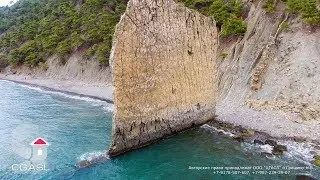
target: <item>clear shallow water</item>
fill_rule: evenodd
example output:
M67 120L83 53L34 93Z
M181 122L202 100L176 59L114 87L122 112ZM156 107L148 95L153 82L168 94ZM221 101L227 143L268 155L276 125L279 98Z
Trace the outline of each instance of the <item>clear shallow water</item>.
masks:
M293 152L280 158L269 158L260 153L262 148L249 144L239 143L226 136L219 136L201 128L191 130L161 141L153 145L126 154L117 158L96 164L88 168L76 169L74 164L82 160L105 152L111 141L111 128L112 106L102 102L83 98L67 96L60 93L41 92L39 88L32 88L5 81L0 81L0 169L0 179L124 179L244 179L292 179L297 171L291 171L289 175L216 175L214 170L192 170L188 167L259 166L272 166L303 167L309 164L303 160L310 158L307 150L294 152L298 148L291 146ZM38 137L43 137L49 142L47 162L48 171L13 171L11 165L25 162L28 156L29 143ZM306 172L320 179L320 171L318 167Z

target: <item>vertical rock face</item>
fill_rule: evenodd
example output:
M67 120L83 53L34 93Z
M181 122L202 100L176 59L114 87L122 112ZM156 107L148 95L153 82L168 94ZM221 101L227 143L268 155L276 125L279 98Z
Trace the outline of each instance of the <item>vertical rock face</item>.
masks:
M144 146L158 139L202 123L214 118L217 93L216 72L216 64L215 60L218 43L218 36L215 21L170 0L130 0L125 13L117 26L111 58L112 73L113 77L115 110L113 120L113 141L109 152L110 156L115 156L130 150Z
M277 1L277 11L270 13L266 12L264 0L247 1L250 11L246 20L248 24L248 29L244 36L231 43L227 41L220 41L220 49L229 55L225 58L217 58L217 63L220 98L218 101L216 111L220 119L231 119L229 114L244 114L248 116L240 116L249 120L249 114L244 107L250 107L257 114L263 111L267 111L280 112L274 118L269 115L268 119L264 119L263 114L258 118L253 118L262 122L271 119L277 118L286 119L290 122L294 120L315 120L320 119L320 88L319 90L320 78L319 70L320 64L320 30L316 28L314 32L308 32L308 26L302 23L299 17L289 16L286 12L286 6L282 1ZM289 30L281 27L280 25L285 22L290 26Z

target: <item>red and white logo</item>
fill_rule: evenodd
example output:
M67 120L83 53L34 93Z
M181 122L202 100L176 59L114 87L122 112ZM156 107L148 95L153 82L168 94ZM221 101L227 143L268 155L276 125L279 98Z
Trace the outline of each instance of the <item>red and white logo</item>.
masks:
M40 137L38 138L37 138L30 144L32 147L32 152L31 161L35 162L44 161L46 159L47 155L47 146L49 145L46 140Z

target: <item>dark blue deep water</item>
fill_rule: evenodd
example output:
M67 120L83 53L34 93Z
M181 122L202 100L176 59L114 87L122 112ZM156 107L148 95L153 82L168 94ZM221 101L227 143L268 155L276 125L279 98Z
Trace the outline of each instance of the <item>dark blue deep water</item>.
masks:
M104 179L146 179L164 179L168 180L189 179L294 179L296 174L309 174L320 179L320 170L307 162L311 157L307 144L289 143L289 152L281 157L268 157L261 152L268 151L268 147L258 147L249 143L240 143L227 136L217 135L203 128L198 128L184 132L142 149L131 152L114 159L105 161L83 169L78 169L73 165L82 160L88 159L105 153L111 141L112 105L90 99L68 96L60 93L46 92L36 88L32 88L6 81L0 81L0 179L91 179L95 180ZM47 159L46 170L20 169L13 168L13 166L23 164L30 165L30 144L36 137L42 137L49 142ZM254 170L213 170L218 167L241 167L254 168ZM282 173L277 171L272 172L270 168L287 168ZM292 168L304 168L304 170L293 170ZM201 171L198 167L205 167Z

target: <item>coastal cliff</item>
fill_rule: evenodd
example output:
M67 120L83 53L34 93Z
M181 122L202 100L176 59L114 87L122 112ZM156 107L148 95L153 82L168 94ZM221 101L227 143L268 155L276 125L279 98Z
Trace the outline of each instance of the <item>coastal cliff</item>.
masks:
M113 141L109 153L111 157L148 144L158 139L208 121L214 118L216 101L218 93L216 77L216 63L215 59L218 46L218 34L214 19L206 17L171 0L160 1L148 0L141 1L137 0L130 0L127 9L116 29L111 57L111 63L113 79L115 108L113 120Z
M231 38L220 39L219 52L227 54L225 57L217 57L219 89L220 94L216 110L220 120L256 129L273 135L279 137L290 137L311 139L315 141L319 141L319 102L320 93L318 88L319 84L320 46L320 30L316 26L307 24L299 15L289 13L286 4L280 1L275 1L274 6L277 8L271 13L265 9L265 1L246 1L248 13L246 20L248 26L247 31L243 37L229 39Z

